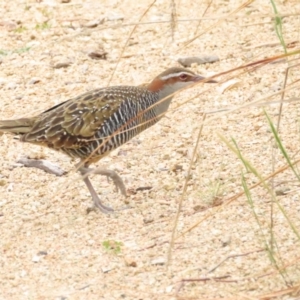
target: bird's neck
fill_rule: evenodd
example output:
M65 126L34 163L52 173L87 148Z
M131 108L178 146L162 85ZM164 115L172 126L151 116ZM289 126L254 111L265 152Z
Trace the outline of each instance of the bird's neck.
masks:
M167 84L161 80L159 79L154 79L147 87L146 89L151 92L159 94L158 95L158 101L156 102L160 102L155 106L155 109L158 115L163 114L167 111L170 104L173 98L172 94L176 92L176 90L180 89L182 87L176 86L178 85L173 83L171 84Z

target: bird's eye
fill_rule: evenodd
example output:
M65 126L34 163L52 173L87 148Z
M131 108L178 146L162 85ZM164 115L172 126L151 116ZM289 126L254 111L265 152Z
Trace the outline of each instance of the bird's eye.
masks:
M185 81L188 77L188 75L186 74L182 74L179 76L180 80Z

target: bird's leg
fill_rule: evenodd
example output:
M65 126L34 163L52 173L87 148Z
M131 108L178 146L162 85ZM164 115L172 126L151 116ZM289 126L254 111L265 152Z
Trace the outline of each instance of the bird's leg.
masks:
M118 191L119 190L120 190L122 194L126 196L126 189L122 179L121 178L115 171L110 170L101 168L93 169L86 167L80 167L79 170L80 172L83 176L83 180L88 188L91 194L94 203L96 207L97 207L104 213L112 213L114 210L111 208L104 205L93 187L88 177L88 175L93 174L97 174L106 176L112 179Z
M95 174L106 176L109 178L111 178L118 192L120 189L121 194L125 196L126 196L126 190L125 185L122 179L115 171L104 168L96 168L94 169L86 167L80 167L79 170L80 171L82 175L86 175Z

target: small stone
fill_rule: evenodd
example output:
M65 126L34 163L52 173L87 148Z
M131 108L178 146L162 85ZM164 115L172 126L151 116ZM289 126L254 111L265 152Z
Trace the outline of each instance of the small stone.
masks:
M153 265L164 265L166 261L165 258L161 257L154 259L151 261L152 266Z
M283 196L287 194L290 190L289 188L281 188L283 189L279 189L275 191L275 194L278 196Z
M228 131L229 128L228 125L223 125L221 126L222 130L227 131Z
M2 78L0 78L0 86L4 85L6 83L6 79Z
M90 21L83 26L89 28L94 28L98 26L99 24L103 24L104 22L104 18L99 20L94 20Z
M40 82L40 79L38 78L33 78L27 83L30 84L35 84Z
M274 92L280 91L282 88L282 84L281 83L277 83L271 86L271 91Z
M175 164L172 168L171 170L174 172L182 171L183 170L183 166L179 164Z
M215 55L201 55L203 56L195 57L187 57L179 58L178 61L182 66L187 67L191 67L192 64L201 65L199 64L211 63L217 61L219 61L219 57Z
M129 261L126 261L126 266L131 267L137 267L137 265L136 261L131 260L127 260Z
M221 238L222 247L224 247L228 246L231 242L231 236L226 236L226 235Z
M33 255L32 261L36 263L40 261L40 257L36 255L34 257Z
M0 181L0 186L5 186L7 184L6 180L2 179Z
M144 224L148 224L153 222L155 220L152 218L144 218L143 220Z
M199 212L204 210L207 208L205 206L201 205L195 205L193 208L195 212Z
M176 149L176 152L184 156L188 155L187 154L187 149L183 148L180 148Z
M10 21L0 21L0 26L4 26L5 27L10 31L17 29L18 25L16 22Z
M118 151L117 155L120 156L127 156L127 151L126 150L122 150L122 149Z
M172 183L167 183L163 185L163 188L167 191L172 191L176 189L176 185Z
M7 190L6 188L7 192L12 192L14 187L14 184L12 183L10 183L7 188Z
M136 192L141 191L145 191L150 190L154 187L150 186L143 186L136 188Z
M101 269L103 273L107 273L114 269L115 268L107 266L105 267L101 267Z
M24 270L23 269L20 273L20 277L25 277L27 274L28 273Z
M16 89L17 85L15 82L9 82L7 85L7 89L11 90Z
M72 63L68 61L63 61L65 62L59 62L55 63L53 67L57 69L61 68L65 68L69 67Z
M168 154L164 154L163 156L163 160L169 160L170 159L170 155Z
M263 123L261 122L256 122L258 123L254 124L254 130L257 131L263 126Z
M87 64L85 64L80 67L80 68L83 74L84 74L88 73L89 67Z
M120 15L110 15L112 16L108 16L107 19L109 21L119 21L119 20L123 21L124 20L124 16Z
M98 60L103 59L101 60L105 60L107 59L107 55L108 53L103 50L101 51L102 50L98 51L100 50L96 51L92 51L88 52L88 56L93 59Z
M70 0L61 0L61 3L70 3L72 1Z

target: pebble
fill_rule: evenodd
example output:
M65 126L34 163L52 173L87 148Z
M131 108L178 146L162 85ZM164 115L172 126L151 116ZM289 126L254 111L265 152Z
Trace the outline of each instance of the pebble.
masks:
M57 69L61 68L65 68L69 67L72 63L69 61L63 61L55 63L53 67Z
M183 166L179 164L175 164L171 169L173 172L182 171L183 170Z
M94 28L98 26L99 25L104 23L105 19L103 18L104 19L94 20L90 21L83 26L89 28Z
M144 218L143 220L144 224L148 224L153 222L155 220L152 218Z
M231 236L227 235L226 235L222 237L221 236L221 241L222 247L224 247L228 246L231 242Z
M283 196L287 194L290 190L289 188L281 188L283 189L279 189L275 191L275 194L278 196Z
M7 184L6 180L2 179L0 181L0 186L5 186Z
M10 183L7 188L6 191L8 192L12 192L14 188L14 184L12 183Z
M182 66L187 67L191 67L192 64L197 64L197 65L219 61L219 57L215 55L201 55L203 56L195 57L187 57L179 58L178 61Z
M106 266L105 267L101 267L101 269L103 273L107 273L114 269L114 267Z
M93 59L99 60L101 59L106 60L107 58L107 52L103 51L105 50L100 51L102 50L98 51L100 50L96 51L92 51L88 52L88 56Z
M88 72L89 68L90 67L86 64L82 64L84 65L80 66L80 69L83 74L86 74Z
M4 26L6 28L10 31L15 30L18 26L16 22L10 21L0 21L0 26Z
M154 259L151 261L151 265L164 265L166 261L165 258L161 257L157 257L159 258Z
M166 291L167 293L171 293L173 289L173 286L171 285L166 287Z
M30 84L35 84L40 82L41 80L38 78L33 78L27 83Z
M137 262L131 259L128 260L128 259L125 260L126 266L131 267L135 267L133 268L137 267Z
M16 89L17 85L15 82L9 82L7 85L7 89L11 90Z
M123 21L124 20L124 16L120 15L110 15L112 16L108 16L106 19L109 21L119 21L119 20Z
M36 263L40 261L40 257L36 255L34 257L33 255L32 261Z
M257 131L265 124L262 122L258 122L254 124L254 130Z
M272 90L270 91L276 92L281 90L282 88L282 83L277 83L273 85L272 85L270 89Z

